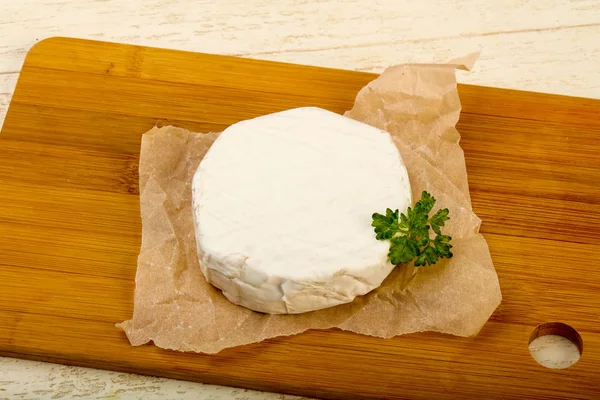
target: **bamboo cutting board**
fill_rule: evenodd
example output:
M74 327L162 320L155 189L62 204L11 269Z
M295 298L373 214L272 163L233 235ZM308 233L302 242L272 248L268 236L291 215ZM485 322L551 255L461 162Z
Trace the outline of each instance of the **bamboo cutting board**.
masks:
M370 74L54 37L36 44L27 57L0 138L0 351L2 355L328 398L600 398L600 190L600 101L460 85L463 112L458 128L463 138L474 210L484 220L482 231L489 243L503 292L504 302L476 338L462 338L430 333L409 335L386 340L337 331L315 331L227 350L213 356L165 351L150 345L134 348L114 325L132 316L134 281L141 229L139 214L137 169L140 135L156 124L172 124L198 131L220 131L235 121L294 107L315 105L340 113L350 108L357 91L375 76ZM549 370L537 364L528 353L529 336L538 324L555 321L565 322L580 332L584 349L580 361L566 370Z

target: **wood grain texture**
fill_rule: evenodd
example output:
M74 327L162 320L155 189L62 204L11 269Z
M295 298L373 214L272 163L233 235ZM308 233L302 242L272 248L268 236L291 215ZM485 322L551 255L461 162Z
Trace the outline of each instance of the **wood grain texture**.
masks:
M597 372L600 368L600 299L595 292L600 282L600 216L598 212L600 167L600 101L469 86L459 87L464 110L458 128L462 134L475 211L484 219L483 227L500 279L505 302L477 337L466 339L428 333L383 340L336 331L316 331L227 350L214 356L169 352L150 346L132 348L114 323L131 317L133 285L140 230L136 172L140 134L155 124L173 123L197 131L217 130L241 119L296 106L317 105L339 113L350 108L357 90L375 77L370 74L59 38L38 43L27 57L0 139L0 354L12 356L327 398L430 398L479 397L484 392L487 398L593 398L600 390ZM527 349L529 335L539 323L558 320L573 326L581 335L585 346L580 362L565 370L548 370L535 363Z
M256 58L380 73L386 66L409 62L440 62L480 49L482 53L474 73L458 75L461 82L489 86L600 98L600 3L596 0L381 0L373 1L345 0L280 0L84 0L76 1L42 0L1 1L0 9L0 127L26 53L35 42L54 35L62 35L133 44Z

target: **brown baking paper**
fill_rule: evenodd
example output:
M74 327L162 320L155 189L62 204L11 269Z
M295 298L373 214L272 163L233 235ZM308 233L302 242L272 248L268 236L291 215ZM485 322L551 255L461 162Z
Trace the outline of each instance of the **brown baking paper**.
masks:
M357 333L385 338L414 332L434 331L463 336L476 335L501 301L499 283L485 239L478 232L481 220L472 212L463 152L458 143L460 136L455 128L460 112L460 103L456 87L455 68L469 68L472 59L455 60L445 65L405 65L392 67L360 91L353 108L345 116L385 129L393 136L409 172L414 200L426 189L436 197L438 206L449 208L451 217L443 231L452 236L454 257L430 267L401 266L396 268L378 289L347 304L309 313L293 315L273 315L263 314L232 304L215 288L206 282L198 264L192 215L191 182L197 166L218 134L200 134L173 127L155 128L143 135L140 160L140 194L142 225L142 246L138 261L133 318L118 325L125 331L132 345L141 345L153 341L159 347L176 350L215 353L226 348L260 341L272 337L297 334L309 329L339 328Z

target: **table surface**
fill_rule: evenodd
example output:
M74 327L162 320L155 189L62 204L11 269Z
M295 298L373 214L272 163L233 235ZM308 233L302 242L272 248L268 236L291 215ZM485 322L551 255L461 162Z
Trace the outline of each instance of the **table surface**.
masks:
M480 49L481 56L473 72L459 72L458 82L595 98L600 98L600 4L597 0L544 0L535 2L524 0L447 0L435 1L411 0L400 3L395 0L379 0L375 2L303 0L273 2L266 0L231 0L215 2L211 0L84 0L76 2L56 0L23 0L16 2L1 0L0 8L0 126L3 122L26 53L35 42L50 36L68 36L298 63L380 73L386 66L408 62L439 62ZM0 358L0 399L72 398L77 397L100 399L159 399L178 398L271 400L298 398L224 387L4 358Z

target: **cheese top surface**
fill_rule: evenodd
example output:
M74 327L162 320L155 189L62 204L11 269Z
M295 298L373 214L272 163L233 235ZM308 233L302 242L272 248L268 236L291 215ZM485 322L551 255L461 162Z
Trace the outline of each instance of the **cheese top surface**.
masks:
M202 270L208 281L221 289L232 302L259 311L273 313L294 313L314 310L347 302L377 287L393 268L386 258L390 242L376 240L371 223L372 214L390 208L404 212L412 201L408 175L399 152L388 133L328 111L311 107L288 110L237 123L226 129L213 144L200 164L193 178L193 207L199 256Z

